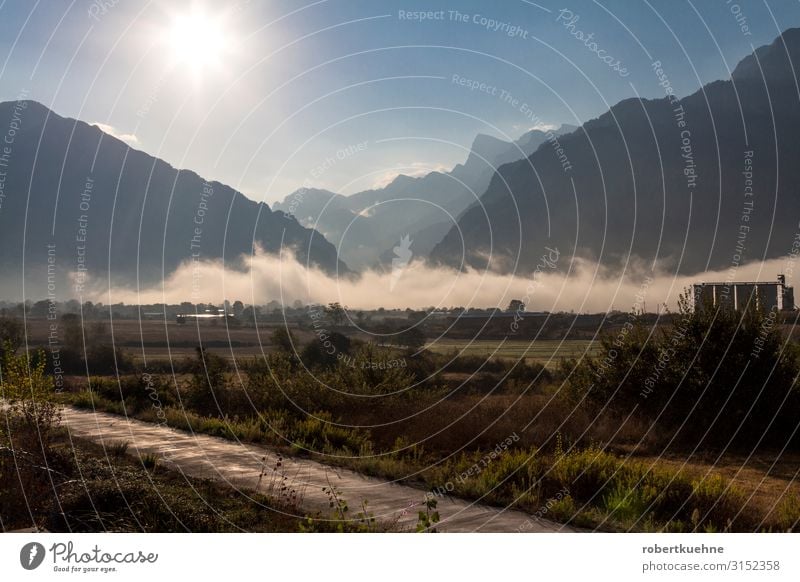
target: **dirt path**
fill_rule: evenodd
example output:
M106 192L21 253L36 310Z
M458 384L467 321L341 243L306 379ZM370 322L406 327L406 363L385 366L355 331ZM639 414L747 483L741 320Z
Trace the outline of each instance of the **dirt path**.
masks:
M165 465L191 476L221 480L238 489L266 491L274 481L270 476L276 460L276 452L265 447L240 443L219 438L180 431L164 426L138 421L107 413L86 411L68 407L63 410L63 422L73 436L107 444L129 442L129 452L157 454ZM294 489L301 493L303 510L307 512L322 511L324 515L330 515L329 498L321 489L331 483L350 505L349 516L359 513L361 501L368 500L368 511L381 521L396 522L400 529L414 529L425 492L409 486L393 484L343 469L335 468L307 459L284 458L282 469ZM437 529L449 532L514 532L519 530L537 532L575 531L556 523L534 518L520 511L504 510L456 499L442 497L438 499L438 510L442 518ZM266 454L268 475L258 483Z

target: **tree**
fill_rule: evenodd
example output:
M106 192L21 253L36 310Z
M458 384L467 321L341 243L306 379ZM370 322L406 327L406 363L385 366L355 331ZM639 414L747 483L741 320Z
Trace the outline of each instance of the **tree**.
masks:
M271 336L272 345L275 345L278 351L288 354L295 354L296 348L296 340L288 329L283 327L275 329Z
M330 318L334 325L340 325L346 318L346 312L339 302L332 302L334 303L329 303L325 310L326 315Z
M94 319L97 315L96 311L97 311L94 305L91 301L85 301L82 307L82 314L85 319Z
M260 315L260 311L258 307L254 306L245 307L241 315L241 319L244 321L250 321L256 324L258 319Z
M48 313L50 305L50 300L41 300L34 303L30 311L30 314L35 317L45 317Z
M0 360L1 362L7 343L14 353L22 344L23 334L23 328L19 321L15 318L2 317L0 320Z
M109 324L103 321L97 321L87 326L89 329L86 339L87 345L93 346L96 345L109 343L111 340Z
M61 322L64 327L64 338L63 343L66 348L82 355L84 346L83 332L80 319L77 315L70 313L61 316Z
M350 350L351 342L347 336L337 332L331 332L329 336L318 337L305 346L301 354L301 361L309 368L317 367L324 368L330 368L335 366L341 357L341 355L348 354Z
M236 300L233 305L233 313L235 317L239 318L241 317L245 307L244 306L243 302L239 300Z
M397 339L399 344L406 347L411 351L417 351L425 345L426 341L426 337L423 331L418 327L412 327L398 334Z

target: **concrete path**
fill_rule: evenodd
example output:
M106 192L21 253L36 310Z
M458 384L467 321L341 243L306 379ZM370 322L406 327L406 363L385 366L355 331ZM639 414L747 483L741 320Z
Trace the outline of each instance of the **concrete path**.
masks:
M368 510L378 521L392 523L402 531L414 529L425 497L425 491L410 486L388 483L379 479L366 477L349 470L331 467L309 459L283 458L279 471L273 471L277 458L276 452L266 447L181 431L166 426L129 419L121 416L66 407L63 411L63 423L74 437L96 441L107 446L122 442L129 442L128 453L157 454L164 465L193 477L209 478L225 482L238 489L276 494L281 486L280 481L285 475L288 488L297 491L303 511L309 513L320 511L326 516L330 515L329 499L322 489L332 484L349 506L348 517L352 518L361 511L361 501L368 500ZM437 510L442 518L436 529L448 532L541 532L576 531L570 528L514 510L504 510L448 497L439 497ZM263 467L267 474L259 480Z

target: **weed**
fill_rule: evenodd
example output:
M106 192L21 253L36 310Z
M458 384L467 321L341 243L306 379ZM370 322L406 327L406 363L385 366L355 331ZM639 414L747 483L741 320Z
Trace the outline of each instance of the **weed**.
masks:
M789 532L795 532L800 531L800 496L796 495L787 495L777 507L775 520L780 531Z
M144 468L150 470L151 468L154 473L159 463L159 456L154 453L147 453L140 456L140 460Z
M333 516L340 521L346 521L346 513L350 510L346 501L341 495L341 492L335 487L331 485L330 480L326 472L326 480L329 486L321 488L328 498L329 506L332 510Z
M107 448L108 453L115 458L120 458L125 456L127 452L129 445L129 441L118 441L110 444Z
M356 516L356 523L358 531L369 532L374 532L379 531L377 521L373 514L368 511L368 502L366 499L361 501L361 511Z
M436 510L437 506L437 500L431 497L425 499L424 511L418 511L418 519L416 527L416 531L419 533L437 533L438 531L435 526L440 520L440 513Z

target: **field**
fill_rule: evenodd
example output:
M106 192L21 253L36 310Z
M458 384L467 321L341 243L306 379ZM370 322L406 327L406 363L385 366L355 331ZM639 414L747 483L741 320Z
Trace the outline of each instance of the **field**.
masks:
M426 341L417 334L383 347L342 324L326 324L325 335L296 319L290 335L277 333L279 321L259 327L207 323L182 325L155 320L75 323L74 317L63 322L64 352L65 388L53 396L58 403L130 416L182 430L273 447L292 457L308 456L364 474L411 484L433 491L442 488L457 497L534 513L560 494L548 517L574 526L612 531L788 531L800 527L800 493L795 479L798 458L796 377L800 370L800 351L782 349L784 338L776 328L764 336L763 316L738 321L733 314L697 311L680 335L656 334L647 347L639 343L645 332L639 327L619 342L617 357L602 369L588 356L602 356L600 344L589 339L481 339L473 341L450 337L429 341L427 350L415 349ZM46 363L40 364L38 384L19 372L30 365L21 352L7 360L10 393L28 394L29 384L46 387ZM28 345L46 345L48 326L45 321L27 320ZM762 366L751 365L745 379L735 366L759 340ZM509 449L483 467L486 451L494 451L504 442ZM754 403L750 410L729 399L734 385L740 401ZM730 344L736 349L728 358L714 351ZM676 354L666 362L659 359L667 345ZM176 367L150 361L171 356ZM198 344L209 348L207 354L193 352ZM703 358L696 358L699 345L704 345ZM107 348L114 342L125 354ZM647 380L659 369L658 382ZM74 347L86 341L85 352ZM684 398L669 398L679 390Z
M156 360L165 361L193 357L197 346L202 345L210 352L229 359L251 358L272 350L271 335L278 326L263 325L258 327L246 326L226 326L223 322L178 324L173 321L116 319L112 324L105 322L103 343L121 348L137 362ZM32 346L46 346L50 322L43 318L29 318L27 322L28 343ZM293 334L299 343L307 343L313 336L312 332L292 328ZM87 336L92 335L92 321L87 326ZM62 325L59 333L63 338L64 330Z
M113 324L113 344L124 349L135 361L140 362L144 359L166 361L195 356L195 346L202 345L210 352L228 359L239 359L256 357L272 351L271 335L281 324L261 325L257 328L252 326L226 326L223 322L178 324L172 321L154 320L128 320L118 319ZM539 363L552 369L563 359L597 355L598 343L590 340L574 339L557 340L543 339L534 341L520 340L467 340L448 338L441 338L425 346L436 353L475 356L516 360L524 359L528 363ZM29 343L33 346L46 346L49 322L45 319L30 318L27 323ZM299 344L305 344L315 337L312 330L293 327L292 333ZM368 336L349 329L345 332L352 337L369 341ZM105 338L108 344L112 343L111 333ZM109 333L112 326L107 324Z
M444 338L429 344L425 347L436 353L447 354L455 352L463 356L474 356L500 358L515 360L523 359L528 363L538 363L550 368L556 367L562 359L575 359L585 356L596 356L599 349L599 344L590 340L538 340L534 341L504 340L456 340Z

